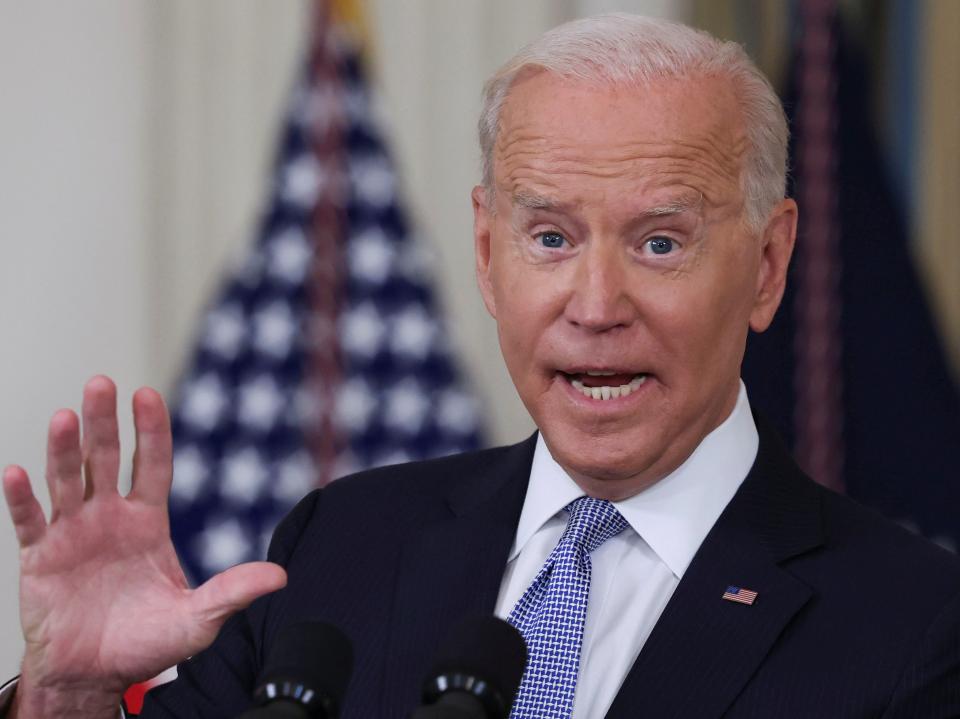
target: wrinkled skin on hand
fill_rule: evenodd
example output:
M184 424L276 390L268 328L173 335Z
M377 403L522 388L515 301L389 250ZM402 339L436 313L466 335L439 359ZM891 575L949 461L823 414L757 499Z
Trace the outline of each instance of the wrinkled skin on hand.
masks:
M158 392L144 387L133 396L133 408L136 436L132 488L128 496L120 496L117 485L120 462L115 386L107 377L95 377L85 385L81 422L73 411L63 409L54 415L49 426L46 476L53 509L48 523L24 470L16 465L5 468L2 485L20 546L20 614L26 649L17 701L20 716L40 716L24 707L70 707L115 702L130 683L147 679L210 645L226 618L261 595L283 587L286 573L274 564L258 562L235 566L194 590L188 587L170 539L167 503L172 477L172 445L168 413Z

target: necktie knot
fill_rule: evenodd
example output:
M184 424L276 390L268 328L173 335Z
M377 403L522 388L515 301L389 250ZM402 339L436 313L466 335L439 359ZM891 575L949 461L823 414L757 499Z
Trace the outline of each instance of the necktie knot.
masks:
M624 531L629 526L627 522L610 501L585 496L577 499L567 505L565 509L569 514L568 524L558 546L566 544L575 546L588 555L609 539Z

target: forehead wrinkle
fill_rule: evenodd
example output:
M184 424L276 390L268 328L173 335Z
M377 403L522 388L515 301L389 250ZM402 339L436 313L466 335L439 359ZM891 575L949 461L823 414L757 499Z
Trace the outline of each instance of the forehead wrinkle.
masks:
M703 210L704 200L704 194L696 190L689 189L679 192L676 197L660 204L645 208L639 211L635 219L657 218L677 215L692 211L698 213ZM518 209L531 210L564 211L577 204L557 200L523 187L514 188L510 196L513 207Z
M737 143L725 150L720 150L724 145L716 141L636 142L614 147L596 147L573 142L559 142L540 137L525 143L520 140L506 142L498 154L501 168L508 176L524 166L534 169L543 168L548 172L564 171L602 178L621 176L633 166L641 166L645 163L667 162L663 167L653 167L652 171L686 171L696 176L709 177L724 183L738 183L740 174L740 159L743 153L743 143Z
M713 131L703 136L701 142L696 142L692 140L676 140L677 144L693 147L709 153L713 153L721 158L724 164L739 166L746 152L747 144L747 137L741 132L737 132L734 138L730 138L727 133L720 131Z
M535 130L527 131L522 127L512 127L497 134L494 150L494 155L506 156L516 151L512 149L518 144L522 146L528 144L532 146L526 152L535 152L542 146L549 144L549 138L542 133Z
M602 173L595 168L585 169L579 163L542 163L537 161L514 168L505 168L507 175L495 184L513 206L520 209L568 210L581 205L589 195L583 195L584 191L591 193L600 189L581 186L581 178L588 176L621 183L623 191L640 199L647 193L672 188L686 188L686 193L695 197L697 207L726 205L733 200L732 195L740 190L738 185L708 172L698 164L676 162L625 178L621 173Z
M714 166L670 156L656 161L651 158L631 161L626 172L623 165L572 159L561 160L532 154L524 161L506 162L501 168L501 180L495 183L508 189L511 197L520 192L519 188L524 185L546 187L563 185L565 176L571 182L576 182L577 177L586 177L604 180L621 180L638 184L651 181L658 185L679 184L689 184L710 200L728 195L729 191L738 188L737 177L732 177ZM519 196L519 206L537 209L561 204L547 196Z
M648 174L651 184L655 187L678 185L687 185L701 194L707 204L715 205L724 203L731 199L731 194L739 192L739 184L736 177L731 177L710 166L705 166L700 163L674 161L656 167Z

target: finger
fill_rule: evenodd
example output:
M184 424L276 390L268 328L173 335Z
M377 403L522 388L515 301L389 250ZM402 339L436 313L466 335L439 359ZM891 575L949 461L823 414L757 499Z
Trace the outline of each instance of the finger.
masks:
M83 424L83 452L85 460L86 494L117 492L120 457L119 436L116 409L116 389L114 383L106 376L97 376L88 381L84 389L82 410Z
M20 548L25 548L39 541L45 533L46 523L42 508L33 493L27 473L19 466L9 466L4 471L2 480L5 499L11 516Z
M52 509L51 522L59 516L74 513L82 504L84 491L82 473L82 455L80 445L79 421L75 413L69 410L59 410L51 419L48 432L47 448L46 479L50 493Z
M150 504L166 506L172 479L172 442L169 416L161 395L153 389L143 387L133 395L133 409L136 439L136 447L134 455L132 487L130 496Z
M233 613L246 607L258 597L282 588L286 583L286 573L279 565L268 562L251 562L233 567L213 577L193 592L194 609L201 620L217 625L221 624Z

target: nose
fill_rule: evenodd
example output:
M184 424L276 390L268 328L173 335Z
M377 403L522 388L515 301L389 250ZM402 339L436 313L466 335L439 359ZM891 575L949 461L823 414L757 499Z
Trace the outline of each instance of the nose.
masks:
M625 265L626 259L612 248L604 247L599 243L581 255L573 279L573 286L565 310L565 318L573 325L592 332L602 332L632 324L636 315L636 309L630 298L627 269Z

